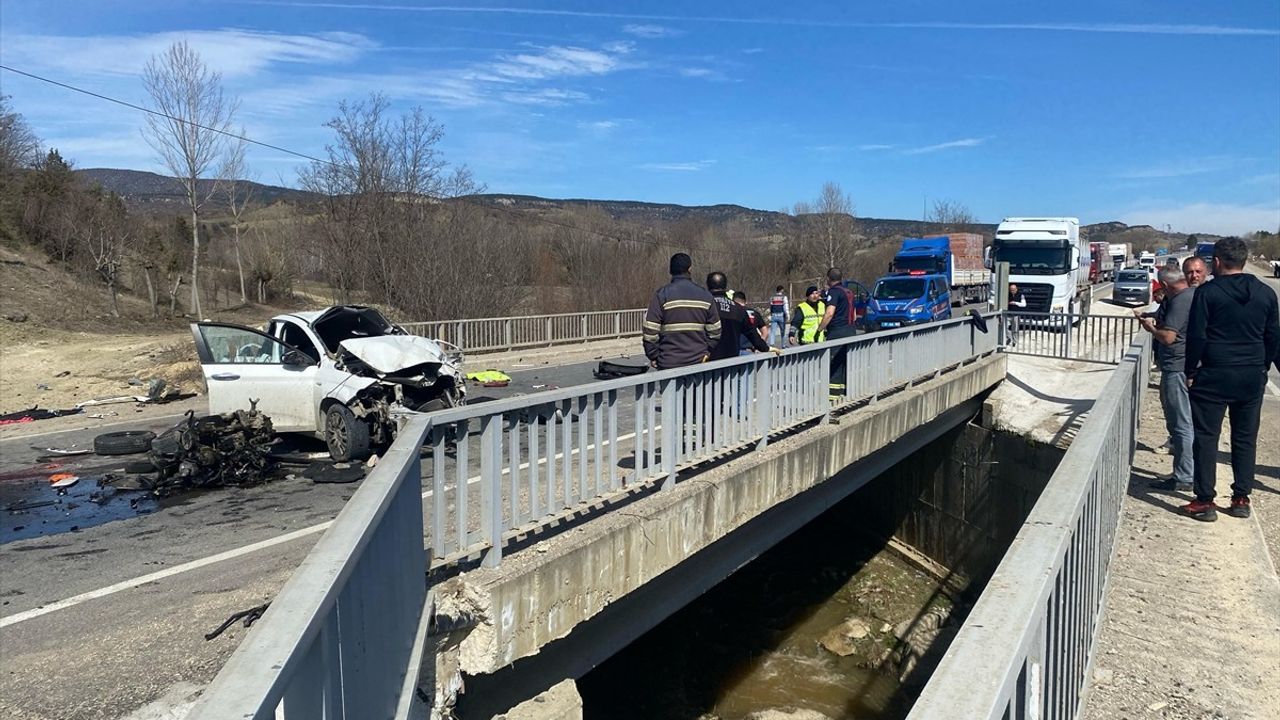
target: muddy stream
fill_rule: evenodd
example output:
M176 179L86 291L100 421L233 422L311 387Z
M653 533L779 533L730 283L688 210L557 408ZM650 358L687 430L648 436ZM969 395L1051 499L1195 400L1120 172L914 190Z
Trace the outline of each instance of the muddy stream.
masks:
M738 720L781 718L878 720L905 717L936 656L920 657L932 644L932 653L940 653L954 632L953 601L939 586L938 580L878 541L849 531L859 526L859 513L865 511L856 494L745 567L578 681L586 718Z

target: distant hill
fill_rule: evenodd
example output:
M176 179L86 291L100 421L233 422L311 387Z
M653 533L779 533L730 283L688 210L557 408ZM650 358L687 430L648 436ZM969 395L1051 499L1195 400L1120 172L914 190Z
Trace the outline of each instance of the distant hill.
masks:
M103 189L120 195L130 207L149 212L180 212L187 201L182 187L177 179L150 172L133 170L102 168L76 169L76 174L90 182L100 185ZM315 200L315 195L305 191L247 181L243 181L252 191L252 205L265 206L280 202L307 204ZM216 193L209 202L209 206L216 211L226 207L224 202ZM202 193L207 193L213 188L214 180L201 180L198 187Z
M514 194L480 194L457 199L499 211L508 216L514 213L529 214L531 218L572 215L588 212L602 213L612 221L657 227L691 222L713 226L731 226L751 237L784 237L793 229L798 218L784 212L755 209L733 204L697 206L622 200L556 199ZM176 179L149 172L106 168L92 168L75 171L81 176L123 197L130 206L148 212L181 212L186 199ZM989 239L993 236L996 224L977 223L959 229L917 220L858 217L856 221L857 232L873 243L903 237L938 234L953 230L981 233ZM1187 235L1179 233L1166 233L1147 225L1132 226L1114 221L1083 226L1082 231L1090 240L1133 244L1136 250L1186 247ZM248 183L253 189L254 206L263 206L284 203L302 206L304 212L319 199L316 195L302 190L257 183ZM216 196L209 204L216 212L223 206ZM207 192L213 181L202 181L202 191Z

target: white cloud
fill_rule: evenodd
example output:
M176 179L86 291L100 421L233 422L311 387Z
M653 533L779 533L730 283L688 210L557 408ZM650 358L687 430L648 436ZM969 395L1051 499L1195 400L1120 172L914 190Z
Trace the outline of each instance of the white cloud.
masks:
M27 70L53 70L71 75L98 74L138 75L151 56L164 51L173 43L185 40L198 52L206 64L229 78L255 75L275 63L290 63L328 65L352 62L377 45L363 35L351 33L323 33L312 35L295 35L234 29L208 31L170 32L141 35L108 35L83 37L21 34L3 36L6 63Z
M721 76L719 72L708 68L699 67L679 68L679 74L685 77L692 78L716 78Z
M556 106L568 104L572 102L580 102L588 99L588 95L584 92L554 88L548 88L524 92L513 92L503 93L501 97L508 102L525 105Z
M751 48L747 48L740 51L744 54L752 55L762 53L765 51L764 48L758 47L753 47Z
M1155 35L1280 36L1280 29L1190 24L1119 23L979 23L949 22L867 22L815 20L775 17L692 16L510 7L425 6L345 2L325 2L277 0L235 0L241 4L248 4L293 7L336 8L391 12L498 14L616 19L657 22L686 22L831 28L881 28L969 30L1022 32L1033 31L1076 33L1107 33Z
M695 172L707 169L715 164L716 160L697 160L699 161L660 163L647 163L637 166L642 170L664 172Z
M672 37L683 35L683 31L659 25L651 24L628 24L623 27L623 31L634 36L650 39Z
M931 153L949 149L960 148L975 147L984 144L988 138L985 137L981 138L967 138L931 145L907 149L902 152L910 155Z
M897 145L889 144L864 144L858 146L858 150L863 151L885 151L894 149Z
M577 123L577 127L580 129L601 134L606 134L618 128L622 122L615 120L600 120L598 121L582 121Z
M1139 168L1134 168L1118 173L1117 177L1125 179L1163 179L1183 177L1220 171L1225 170L1237 164L1236 159L1226 156L1211 156L1198 158L1186 158Z
M1248 177L1241 180L1241 184L1252 185L1276 185L1280 184L1280 173L1265 173Z
M1130 224L1144 224L1160 227L1170 225L1176 231L1236 235L1262 230L1274 230L1280 227L1280 204L1243 205L1219 203L1199 202L1181 205L1150 206L1136 209L1122 215L1121 221Z
M619 56L625 52L618 48L612 53L573 47L554 47L546 48L539 54L524 53L502 57L499 61L487 64L485 70L503 78L530 80L540 80L555 77L568 77L606 74L619 68Z

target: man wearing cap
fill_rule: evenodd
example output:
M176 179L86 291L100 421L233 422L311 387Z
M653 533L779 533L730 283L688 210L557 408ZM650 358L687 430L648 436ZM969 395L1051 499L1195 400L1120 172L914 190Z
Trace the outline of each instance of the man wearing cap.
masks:
M825 339L823 333L819 328L820 324L826 313L826 304L821 298L819 287L810 285L806 290L804 301L797 304L792 316L789 333L790 343L802 345L820 342Z

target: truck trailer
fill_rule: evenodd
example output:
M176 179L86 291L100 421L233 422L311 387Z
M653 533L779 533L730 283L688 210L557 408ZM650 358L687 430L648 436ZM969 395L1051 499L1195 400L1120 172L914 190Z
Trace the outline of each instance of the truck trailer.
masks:
M953 233L946 235L923 238L905 238L890 267L890 274L922 275L943 275L947 280L952 304L959 305L969 302L986 302L990 288L990 271L984 266L983 235L971 233Z
M1108 242L1089 242L1090 254L1090 282L1095 283L1110 281L1114 279L1115 270L1113 261L1110 256Z
M1007 262L1009 266L1009 282L1018 286L1027 301L1026 312L1073 314L1076 321L1088 311L1092 297L1089 275L1089 242L1081 238L1078 219L1067 217L1032 218L1014 217L1004 219L997 228L991 251L991 262ZM1065 324L1060 321L1050 320L1051 324Z

